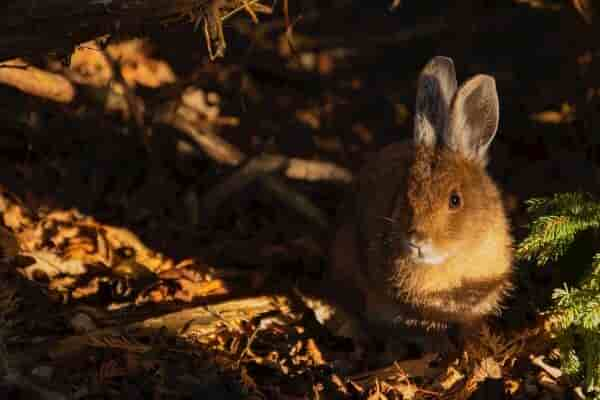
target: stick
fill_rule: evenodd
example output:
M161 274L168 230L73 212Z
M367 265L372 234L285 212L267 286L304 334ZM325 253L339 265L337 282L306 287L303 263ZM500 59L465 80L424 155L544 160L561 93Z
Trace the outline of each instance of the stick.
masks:
M233 324L240 320L248 320L264 313L285 307L284 299L280 297L261 296L250 298L232 300L210 305L210 309L204 305L172 312L157 316L147 316L138 320L130 321L137 316L129 317L129 322L118 321L117 325L96 330L86 334L70 336L37 346L26 352L9 356L8 363L13 368L22 368L36 364L39 360L48 357L55 359L71 356L81 351L90 344L91 338L98 338L128 334L141 334L163 330L170 335L177 335L192 332L207 335L216 332L221 322L228 321Z
M232 166L238 166L247 159L246 155L235 147L213 133L202 131L194 124L176 113L167 113L161 120L183 131L214 160ZM292 189L277 177L269 175L256 176L264 186L282 201L323 229L327 228L329 224L326 215L319 209L304 195ZM203 201L209 208L208 213L215 208L223 197L231 193L231 188L218 188L218 192L206 194ZM238 178L232 187L241 187L251 181L250 177ZM271 163L276 166L277 162Z
M239 191L256 180L278 172L283 172L288 178L312 181L319 181L324 180L345 183L350 183L353 175L347 170L332 163L294 158L289 158L279 155L270 155L264 154L251 159L227 179L214 187L202 197L201 203L205 212L210 215L214 213L220 204L234 193ZM301 207L306 215L306 206L297 203L296 207ZM280 190L276 183L271 189ZM289 203L295 203L295 200L285 199ZM321 218L316 213L314 218Z

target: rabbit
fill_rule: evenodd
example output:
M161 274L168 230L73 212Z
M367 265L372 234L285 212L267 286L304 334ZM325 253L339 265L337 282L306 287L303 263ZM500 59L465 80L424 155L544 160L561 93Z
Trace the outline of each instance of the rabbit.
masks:
M359 173L331 246L331 267L327 272L324 292L328 292L329 303L341 308L343 313L358 316L351 320L351 333L343 336L364 336L364 325L367 332L378 330L384 337L401 331L416 343L423 344L422 337L447 338L452 334L468 332L488 316L499 313L502 300L511 288L512 262L512 239L499 188L487 173L488 149L496 134L499 120L499 102L494 78L488 75L476 75L457 88L454 64L450 58L436 56L424 67L419 77L412 139L391 144L380 151Z

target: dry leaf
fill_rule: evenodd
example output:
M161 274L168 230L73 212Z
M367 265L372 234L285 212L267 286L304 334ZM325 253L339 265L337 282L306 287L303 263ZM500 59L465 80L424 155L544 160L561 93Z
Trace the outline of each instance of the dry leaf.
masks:
M519 381L514 379L505 379L504 383L505 389L505 391L511 395L515 395L519 389L520 389L521 385Z
M59 291L65 291L69 289L75 285L78 281L77 277L71 276L61 276L63 277L58 277L51 280L48 286L48 290Z
M228 293L224 283L222 280L216 280L204 282L194 282L183 279L177 280L177 282L181 288L175 292L174 297L175 299L187 302L191 302L195 297L204 297L212 295L223 295Z
M534 121L547 124L557 124L568 123L572 122L575 118L575 110L572 106L567 103L564 103L559 111L553 110L544 111L537 113L531 115L530 118Z
M313 338L309 338L307 341L306 346L306 350L311 359L314 363L316 365L322 365L326 364L326 362L321 352Z
M27 211L22 207L18 205L12 204L7 207L7 208L3 215L4 224L8 227L15 231L26 225L32 225L32 221L28 215Z
M143 265L137 262L133 259L124 259L117 265L111 269L112 274L118 277L131 279L136 280L157 278L153 272Z
M464 375L459 372L456 368L450 366L445 372L443 376L439 381L439 386L445 390L451 389L455 384L464 379Z
M87 282L86 286L80 286L74 289L71 296L75 299L77 299L90 296L94 294L98 293L100 285L100 278L96 277Z
M24 255L31 257L35 260L35 263L21 269L24 276L31 280L36 280L36 274L44 274L49 281L59 275L67 275L76 276L85 274L87 270L86 266L79 260L72 259L66 260L53 253L46 251L36 251L32 252L24 253Z

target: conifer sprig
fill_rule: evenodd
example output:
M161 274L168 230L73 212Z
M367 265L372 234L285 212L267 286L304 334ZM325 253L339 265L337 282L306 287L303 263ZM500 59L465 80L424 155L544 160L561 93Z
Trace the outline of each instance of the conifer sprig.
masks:
M565 254L567 250L574 241L577 234L586 230L600 228L600 203L593 200L591 196L583 193L563 193L556 195L552 198L535 198L527 201L528 212L535 217L530 226L530 232L527 238L521 242L517 249L517 258L525 260L535 260L536 264L541 266L556 260Z
M553 296L553 312L556 317L556 332L561 355L561 369L568 375L581 382L594 399L600 399L600 245L589 269L584 264L580 267L584 274L577 287L564 287L555 289ZM516 252L519 259L533 261L538 265L544 265L563 256L575 241L578 233L589 230L600 231L600 202L594 200L591 195L580 193L565 193L556 195L551 198L538 198L527 201L528 211L534 218L529 234L519 245Z

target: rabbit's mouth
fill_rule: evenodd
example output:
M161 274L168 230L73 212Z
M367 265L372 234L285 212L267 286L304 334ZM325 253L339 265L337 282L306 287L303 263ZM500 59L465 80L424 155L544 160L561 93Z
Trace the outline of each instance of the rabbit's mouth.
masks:
M408 240L405 244L406 257L417 264L432 265L439 265L444 263L448 258L448 254L437 251L433 245L429 241L416 244Z

